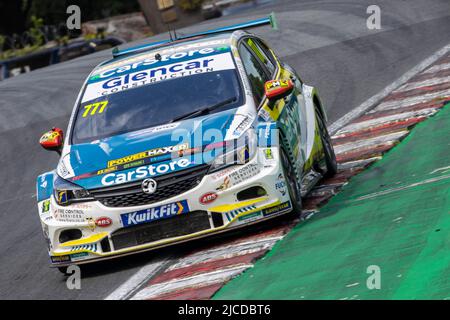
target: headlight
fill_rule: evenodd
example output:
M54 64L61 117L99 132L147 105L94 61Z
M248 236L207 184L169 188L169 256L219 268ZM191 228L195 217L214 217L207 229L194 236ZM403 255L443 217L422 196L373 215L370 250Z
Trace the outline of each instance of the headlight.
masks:
M240 165L248 163L251 159L255 156L257 147L257 138L254 131L251 127L239 139L229 142L224 153L218 156L212 161L209 173L220 170L233 165Z
M76 202L90 201L94 200L94 199L87 190L79 186L61 178L58 175L54 182L54 196L57 203L64 206Z

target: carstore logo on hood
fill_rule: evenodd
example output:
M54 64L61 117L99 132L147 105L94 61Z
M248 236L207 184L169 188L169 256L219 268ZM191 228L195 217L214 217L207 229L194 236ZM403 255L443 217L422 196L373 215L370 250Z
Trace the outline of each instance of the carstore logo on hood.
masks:
M106 174L101 180L102 185L107 186L116 184L129 182L137 179L141 179L158 175L160 175L176 171L180 169L185 168L192 164L190 160L186 158L175 160L170 162L156 165L143 166L125 173L114 173Z

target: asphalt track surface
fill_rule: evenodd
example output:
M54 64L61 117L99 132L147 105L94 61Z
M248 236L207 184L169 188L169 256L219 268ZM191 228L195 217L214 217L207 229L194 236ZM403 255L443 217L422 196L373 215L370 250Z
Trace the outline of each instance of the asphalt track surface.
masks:
M280 31L270 31L266 27L253 30L265 38L283 59L297 69L304 81L318 87L331 122L336 120L381 90L423 60L448 43L450 31L450 4L449 0L369 1L280 1L216 20L212 20L180 31L186 33L261 17L273 11L278 15ZM171 258L197 244L189 244L96 264L82 269L82 290L68 290L65 284L66 278L57 271L48 267L48 256L38 219L35 198L35 179L38 174L53 169L57 162L57 155L43 150L37 143L41 134L54 126L65 128L78 91L84 79L95 65L110 57L110 51L104 51L0 82L0 151L2 149L0 179L0 299L103 299L144 265L162 257ZM366 26L366 7L375 3L381 7L381 30L369 30Z

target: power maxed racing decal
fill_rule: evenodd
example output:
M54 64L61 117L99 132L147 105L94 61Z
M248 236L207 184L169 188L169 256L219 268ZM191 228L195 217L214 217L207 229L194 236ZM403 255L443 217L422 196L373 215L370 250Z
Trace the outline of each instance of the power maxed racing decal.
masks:
M157 220L169 218L178 215L186 213L190 211L188 205L187 200L182 200L182 201L171 203L165 205L124 214L121 214L121 219L124 227L134 226L134 225L146 223Z

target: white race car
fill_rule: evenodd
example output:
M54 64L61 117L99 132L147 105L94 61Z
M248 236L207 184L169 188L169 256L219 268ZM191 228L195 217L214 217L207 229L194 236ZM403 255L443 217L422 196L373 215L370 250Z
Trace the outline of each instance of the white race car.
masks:
M262 39L238 29L271 23L268 18L164 42L113 52L114 58L96 67L86 80L76 101L65 138L61 129L55 128L43 135L40 142L44 148L57 151L61 156L56 170L41 175L36 179L39 216L48 245L52 265L63 270L70 264L81 264L157 248L238 228L301 209L301 199L322 176L336 173L336 161L326 126L326 116L315 89L303 83L294 70L280 60Z

